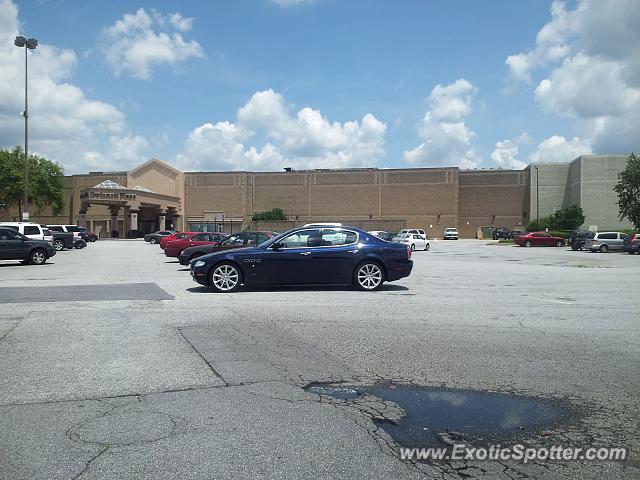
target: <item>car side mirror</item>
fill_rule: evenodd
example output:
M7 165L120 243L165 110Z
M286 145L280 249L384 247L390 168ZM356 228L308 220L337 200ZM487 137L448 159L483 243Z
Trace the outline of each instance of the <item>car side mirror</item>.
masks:
M285 248L286 244L282 242L276 242L270 246L274 250L279 250Z

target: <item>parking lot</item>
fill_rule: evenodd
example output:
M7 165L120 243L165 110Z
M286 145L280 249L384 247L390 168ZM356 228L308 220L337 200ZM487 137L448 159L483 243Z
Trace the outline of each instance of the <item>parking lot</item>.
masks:
M563 248L524 248L478 240L432 241L430 252L415 252L413 274L376 292L360 292L348 287L299 287L244 290L234 294L214 294L192 282L187 268L164 256L159 247L136 240L101 240L82 250L60 252L42 267L0 261L0 453L0 479L127 478L461 478L465 476L495 478L556 478L561 475L584 478L637 478L640 350L639 325L640 256L623 253L585 253ZM352 386L379 384L408 385L512 394L571 405L565 419L522 441L582 446L627 447L632 458L624 462L509 463L494 461L429 464L401 461L391 436L372 419L385 419L386 409L397 413L397 407L371 398L359 403L335 400L303 390L308 384L339 382Z

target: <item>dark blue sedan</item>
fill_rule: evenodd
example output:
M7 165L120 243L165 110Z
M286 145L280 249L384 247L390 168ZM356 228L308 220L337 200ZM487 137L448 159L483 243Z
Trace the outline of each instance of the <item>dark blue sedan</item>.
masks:
M243 284L247 286L270 285L345 285L352 284L361 290L370 291L380 288L385 281L394 281L409 275L412 270L411 250L404 245L387 242L356 228L330 225L314 225L289 230L255 247L225 251L202 256L192 261L190 267L192 278L198 283L209 287L218 292L234 292Z

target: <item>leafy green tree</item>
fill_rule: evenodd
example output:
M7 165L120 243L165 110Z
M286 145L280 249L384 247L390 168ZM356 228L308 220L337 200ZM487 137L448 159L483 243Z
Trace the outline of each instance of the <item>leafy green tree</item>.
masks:
M529 223L527 227L527 231L536 231L543 230L547 228L550 230L574 230L585 222L585 217L582 208L577 205L573 205L559 210L553 214L539 219L539 221L534 220Z
M31 154L28 159L29 179L29 203L39 209L50 207L54 216L61 213L64 207L64 173L62 167L56 163L45 158ZM16 147L12 150L6 149L0 150L0 204L7 207L18 206L20 213L20 218L22 217L24 180L24 153L21 147Z
M585 217L582 208L577 205L572 205L555 212L552 216L552 228L555 230L574 230L585 222Z
M282 209L278 208L273 209L259 213L254 213L252 217L252 221L259 221L264 220L268 221L287 220L287 218Z
M619 216L620 220L627 219L633 224L636 229L640 229L640 157L632 153L628 158L626 168L618 174L618 182L613 190L618 194Z

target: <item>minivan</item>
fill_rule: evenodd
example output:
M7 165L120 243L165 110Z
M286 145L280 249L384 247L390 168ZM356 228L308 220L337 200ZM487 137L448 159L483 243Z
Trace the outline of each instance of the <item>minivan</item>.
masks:
M593 252L598 251L602 253L605 253L611 250L613 251L618 250L623 250L627 234L619 232L599 232L597 233L593 233L586 238L585 249Z

